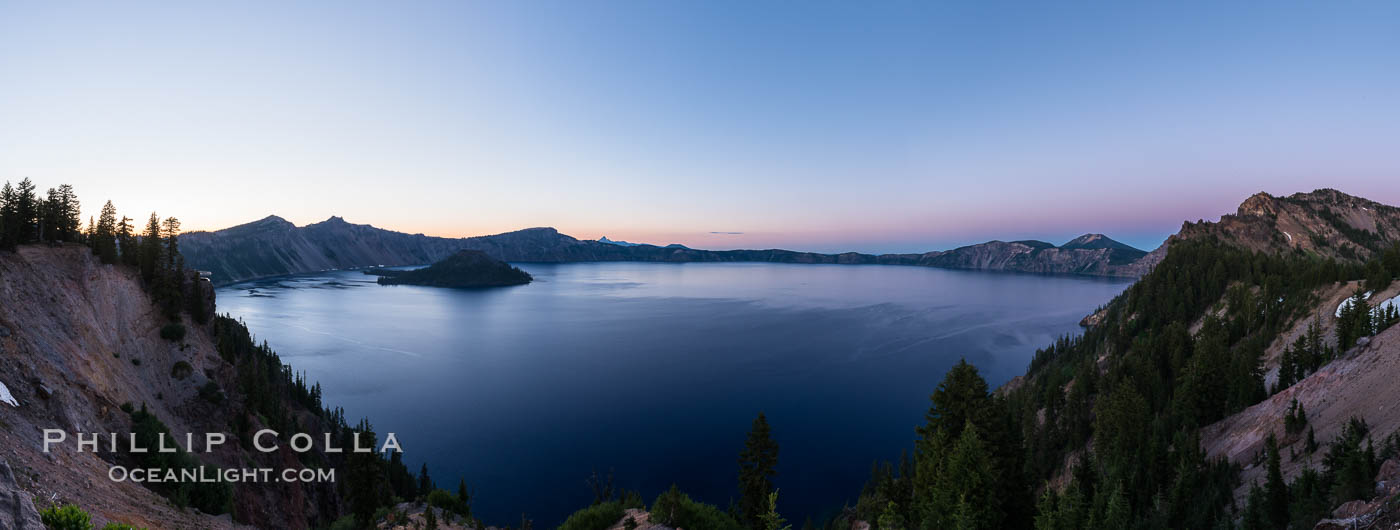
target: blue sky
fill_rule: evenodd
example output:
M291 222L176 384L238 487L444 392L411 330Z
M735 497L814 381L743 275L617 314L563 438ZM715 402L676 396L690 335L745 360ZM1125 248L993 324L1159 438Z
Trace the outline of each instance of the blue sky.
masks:
M1400 205L1400 30L1400 3L1138 2L499 2L153 3L0 3L0 179L32 178L43 187L72 182L91 211L109 197L124 214L139 218L152 210L182 218L187 228L219 228L276 213L300 224L335 216L405 231L460 237L549 224L578 237L682 243L702 248L779 247L814 250L921 251L992 239L1038 238L1060 243L1083 232L1101 232L1147 249L1188 219L1215 218L1258 190L1279 194L1329 187Z

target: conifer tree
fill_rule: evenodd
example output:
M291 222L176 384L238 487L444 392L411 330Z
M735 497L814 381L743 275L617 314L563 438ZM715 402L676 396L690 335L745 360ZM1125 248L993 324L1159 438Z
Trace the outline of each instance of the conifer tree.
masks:
M72 186L67 184L63 184L58 187L59 208L56 228L62 241L75 242L78 238L81 225L80 214L80 205Z
M792 530L791 525L786 524L786 520L778 513L777 508L778 490L774 489L768 496L767 509L762 517L763 525L762 530Z
M190 297L187 304L187 310L192 318L196 323L203 324L208 322L209 316L205 306L205 300L206 296L205 291L204 279L200 277L198 271L190 271L191 278Z
M36 226L39 206L35 191L35 185L26 177L21 181L15 190L12 200L14 204L17 240L15 244L25 244L35 241L37 237Z
M112 264L118 262L118 254L116 238L117 227L116 222L116 210L110 200L102 208L96 225L92 242L92 247L103 263Z
M877 526L878 530L906 530L906 523L895 502L889 501L877 521Z
M763 516L768 510L768 498L773 489L772 479L775 475L779 449L778 444L771 438L770 427L761 411L753 422L744 448L739 457L740 519L748 528L757 530L763 528Z
M160 239L161 233L160 221L156 213L152 212L140 242L140 267L143 279L150 285L154 282L157 276L158 267L161 262L161 255L162 247Z
M1281 472L1280 456L1277 441L1271 433L1266 440L1267 477L1264 490L1265 506L1265 514L1271 528L1286 528L1289 521L1289 490Z
M128 217L123 216L117 226L115 239L118 245L121 262L129 266L139 266L140 262L140 251L136 242L136 238L133 232L132 220Z
M459 478L458 494L457 497L458 502L462 508L462 514L464 518L471 519L471 497L466 485L464 479Z
M39 240L46 242L57 242L62 240L59 234L60 215L62 209L58 192L56 188L49 188L46 193L46 199L39 203L38 228Z
M348 497L352 512L362 528L369 528L373 525L372 517L374 512L382 503L380 486L383 475L382 465L383 461L377 453L350 452L346 458L346 482ZM377 446L377 438L368 420L362 420L354 430L359 432L361 446L372 447ZM354 436L351 432L345 436Z
M425 496L430 492L437 488L430 477L427 465L425 461L422 465L419 477L418 491Z
M1122 484L1120 482L1109 497L1103 522L1102 528L1119 529L1124 529L1132 527L1132 510Z
M988 529L998 528L1004 514L1000 513L1000 505L995 498L996 481L993 472L992 458L975 425L967 420L960 434L937 477L930 499L933 510L925 510L924 526Z
M15 195L13 187L7 180L0 189L0 248L8 249L13 248L17 240L15 232L18 225L18 216L14 202Z

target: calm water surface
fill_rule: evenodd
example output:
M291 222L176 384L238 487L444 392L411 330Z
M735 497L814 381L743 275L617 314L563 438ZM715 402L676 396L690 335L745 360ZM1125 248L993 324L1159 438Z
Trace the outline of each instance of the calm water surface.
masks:
M1120 280L953 271L916 267L823 265L586 263L557 265L520 264L537 279L530 285L489 290L458 290L408 286L379 286L358 271L337 271L243 284L218 290L219 310L240 318L294 367L324 386L326 403L344 407L349 418L369 417L379 433L395 432L412 470L425 460L438 484L454 490L460 475L476 490L477 515L494 524L517 523L523 510L540 526L551 526L593 499L585 481L592 471L615 470L618 486L641 491L647 501L674 482L691 495L726 508L736 492L737 455L755 413L765 411L780 445L780 509L792 519L818 515L855 499L874 459L892 459L911 446L930 394L948 367L965 356L994 386L1023 371L1035 349L1077 329L1078 320L1128 286Z

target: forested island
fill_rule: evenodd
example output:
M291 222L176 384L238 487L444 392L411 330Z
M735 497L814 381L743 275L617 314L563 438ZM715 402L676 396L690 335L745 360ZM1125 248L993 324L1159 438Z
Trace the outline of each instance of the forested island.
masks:
M491 257L482 251L472 250L462 250L425 268L410 270L400 270L381 268L369 269L364 273L379 276L377 283L384 285L415 285L456 288L475 288L508 286L528 284L533 280L532 276L518 268Z

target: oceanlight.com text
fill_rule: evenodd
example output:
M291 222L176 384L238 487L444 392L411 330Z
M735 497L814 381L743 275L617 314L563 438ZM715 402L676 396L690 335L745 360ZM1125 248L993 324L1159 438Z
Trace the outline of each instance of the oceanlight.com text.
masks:
M128 468L124 466L112 466L109 470L108 477L115 482L158 483L195 483L199 482L256 483L300 482L335 482L335 469L288 468L279 470L272 468L233 468L221 469L204 466L196 468L175 469L165 468Z

